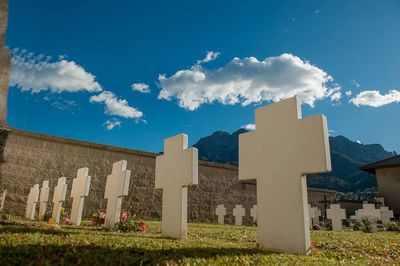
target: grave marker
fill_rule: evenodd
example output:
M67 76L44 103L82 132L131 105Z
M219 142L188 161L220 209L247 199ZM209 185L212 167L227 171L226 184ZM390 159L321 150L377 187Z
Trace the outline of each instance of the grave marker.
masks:
M358 210L356 210L355 215L356 220L361 221L364 219L366 219L371 223L372 227L372 231L375 232L377 231L377 221L381 220L381 213L379 209L376 209L374 204L363 203L363 208Z
M390 219L393 218L394 218L394 214L392 210L388 210L390 209L387 207L380 207L381 220L383 225L386 226L390 223Z
M235 218L235 225L236 225L240 226L244 224L243 223L242 219L245 215L245 209L241 206L243 205L236 205L234 209L233 210L233 215Z
M30 190L27 201L27 205L26 209L25 218L32 220L34 220L35 216L36 208L36 204L38 203L39 197L39 184L35 184Z
M239 139L239 180L252 179L257 179L257 192L258 224L257 228L259 246L266 250L303 254L308 253L310 249L310 239L308 215L306 174L326 172L331 170L330 151L329 147L327 121L323 115L317 115L302 119L300 102L294 97L280 102L256 109L255 113L256 131L240 134Z
M331 204L329 209L327 211L327 218L332 220L332 230L337 232L342 231L343 227L342 220L345 220L346 218L346 211L345 209L341 209L340 204Z
M113 228L120 220L121 209L123 197L128 195L129 186L131 174L131 171L127 169L127 161L123 160L114 163L112 168L112 172L107 178L104 198L107 199L106 215L105 222L105 227L109 228Z
M198 184L198 150L195 148L188 148L188 136L184 134L180 134L164 140L164 154L156 157L156 167L155 188L163 188L162 205L162 234L174 238L186 238L187 232L187 186Z
M63 202L65 201L66 197L67 186L66 181L66 177L62 177L58 179L57 185L54 190L53 201L54 206L53 204L52 218L55 223L59 223L60 221L60 216Z
M49 199L49 182L48 180L44 180L42 184L42 186L40 190L40 197L39 216L39 220L43 222L44 218L46 211L47 207L47 203Z
M319 222L319 217L321 214L321 212L318 207L312 207L311 204L308 204L309 214L309 224L311 229L314 224L318 224Z
M216 214L218 218L218 224L224 224L224 220L226 213L226 207L225 209L224 205L218 205L216 209Z
M71 220L72 224L79 226L81 222L82 215L84 202L85 197L87 197L89 193L90 184L91 178L88 174L90 169L86 167L78 169L77 173L77 177L73 179L73 182L70 196L73 200L71 212Z
M257 222L257 205L254 205L250 210L250 215L253 219L253 222Z

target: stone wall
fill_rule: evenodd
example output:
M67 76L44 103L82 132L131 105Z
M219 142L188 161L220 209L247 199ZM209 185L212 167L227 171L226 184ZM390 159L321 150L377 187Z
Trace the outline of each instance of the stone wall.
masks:
M89 172L92 178L89 196L85 202L84 217L88 217L96 210L105 209L106 205L104 194L106 179L112 168L112 163L123 159L128 161L128 169L132 170L132 174L128 197L124 198L123 209L130 209L141 218L150 220L160 219L162 191L154 189L155 158L157 154L67 139L13 129L9 134L0 134L9 138L1 140L5 143L4 157L6 161L1 164L0 190L8 189L4 212L21 215L25 212L25 203L31 186L44 180L50 180L50 200L58 178L62 176L67 177L68 188L67 197L69 197L72 181L78 168L89 167ZM256 187L255 183L239 181L236 167L199 161L199 185L189 188L188 203L188 216L190 222L216 222L215 207L219 204L224 204L227 209L226 223L234 223L232 210L236 204L242 204L246 209L245 223L250 224L250 209L256 202ZM332 191L317 191L310 191L309 195L312 199L321 200L324 194L332 194ZM64 205L68 210L71 206L72 202L69 198ZM0 132L6 132L4 128Z

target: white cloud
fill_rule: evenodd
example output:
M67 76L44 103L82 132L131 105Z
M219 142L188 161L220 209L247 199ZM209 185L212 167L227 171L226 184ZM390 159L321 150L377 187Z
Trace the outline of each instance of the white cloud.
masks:
M356 80L352 80L350 83L355 87L357 88L361 86L360 85Z
M375 90L371 90L373 91L363 91L361 92L349 101L350 102L357 106L362 106L362 105L374 107L380 107L388 104L395 103L400 103L400 91L398 90L391 90L386 94L382 95L379 91Z
M336 133L336 131L334 130L329 129L328 132L328 136L333 136L331 135Z
M220 55L220 52L208 51L206 55L206 57L201 60L198 60L197 63L199 65L203 63L206 63L214 60L218 58L217 57Z
M107 130L111 130L115 128L116 127L120 127L122 123L120 120L116 119L111 119L113 120L108 120L103 124L106 126Z
M135 83L131 85L131 87L133 91L137 91L143 93L150 93L150 89L148 84L142 83Z
M255 124L248 124L241 127L245 129L247 130L251 130L249 131L255 130Z
M23 91L27 91L31 90L34 93L46 90L59 93L62 92L76 92L80 91L97 92L102 90L100 84L95 80L95 76L90 73L86 72L84 68L73 61L69 61L62 57L58 60L50 63L51 57L42 55L35 56L33 53L23 49L23 50L16 48L11 51L12 58L11 63L11 74L10 85L19 87Z
M342 95L343 94L339 91L335 91L337 92L332 93L332 95L330 95L331 102L332 101L339 101L341 99Z
M325 71L291 54L283 54L276 57L270 57L260 61L253 57L244 58L244 59L235 58L223 67L216 69L208 70L197 64L189 69L181 70L169 77L162 75L159 76L159 84L161 88L158 98L168 100L177 99L180 107L193 111L203 104L208 103L216 102L233 105L239 103L244 106L254 103L260 103L264 101L277 101L297 95L303 103L313 106L315 101L325 99L333 95L333 100L338 100L340 87L336 85L333 88L330 83L334 80Z
M320 10L316 10L315 9L314 14L319 14L320 12Z
M126 118L133 118L137 119L142 117L143 113L135 108L131 107L125 99L118 99L115 95L114 93L108 91L104 91L97 95L95 95L90 97L90 102L93 103L104 103L105 105L105 113L109 115L120 116Z
M348 90L350 91L346 91L345 93L347 96L351 96L352 95L352 91Z
M359 140L355 141L359 144L361 144L363 143Z

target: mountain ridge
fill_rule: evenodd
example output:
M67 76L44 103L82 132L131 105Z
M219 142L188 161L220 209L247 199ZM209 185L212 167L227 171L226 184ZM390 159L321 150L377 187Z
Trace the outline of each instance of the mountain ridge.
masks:
M352 141L344 136L340 135L339 136L329 137L331 152L332 172L328 173L312 175L308 175L307 182L309 187L328 189L332 189L344 192L362 190L367 188L376 187L376 178L360 170L360 166L376 161L395 156L397 152L388 152L379 144L363 144ZM192 146L199 149L199 159L216 163L238 165L238 141L239 135L249 131L242 128L230 134L224 131L216 131L210 135L202 138Z

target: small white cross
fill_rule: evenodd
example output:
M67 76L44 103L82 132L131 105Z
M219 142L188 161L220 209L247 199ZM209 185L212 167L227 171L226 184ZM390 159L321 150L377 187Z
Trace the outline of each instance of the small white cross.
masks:
M218 205L216 209L216 214L218 217L218 224L224 224L224 220L226 213L226 207L225 209L224 205Z
M39 216L39 220L42 221L46 212L47 207L47 203L49 199L49 182L48 180L44 180L42 184L42 186L40 190L40 199Z
M85 197L87 197L89 193L90 184L91 178L88 174L90 169L86 167L78 169L77 173L77 177L73 179L73 182L70 196L73 200L71 212L71 219L72 224L79 226L81 222L82 215L84 202Z
M363 208L358 210L356 210L355 215L356 220L361 221L364 219L366 219L371 223L372 227L372 231L375 232L377 231L377 223L380 219L381 221L381 213L379 209L376 209L374 204L363 203Z
M311 229L314 224L318 224L319 220L320 219L318 219L321 213L321 212L318 207L312 207L311 204L308 204L309 212L309 224Z
M340 204L331 204L329 209L327 211L327 218L332 220L332 230L335 231L342 231L342 220L346 219L346 213L345 209L341 209Z
M38 203L39 197L39 184L35 184L30 190L27 201L27 206L26 210L25 217L29 219L34 220L35 216L36 208L36 204Z
M382 222L383 225L386 226L390 223L390 219L395 217L394 216L392 209L390 211L388 207L380 207L381 218Z
M53 201L54 205L53 206L52 218L55 223L59 223L60 221L60 216L63 202L65 201L66 197L67 186L66 181L66 177L62 177L58 179L57 185L54 190Z
M236 205L234 209L233 210L233 215L235 218L235 225L241 226L243 223L242 219L245 215L245 209L241 206L243 205Z
M130 170L127 170L127 161L122 160L113 164L112 172L107 178L104 198L107 199L106 215L105 222L105 227L109 228L113 228L120 219L121 209L123 196L127 196L128 194L131 172Z

